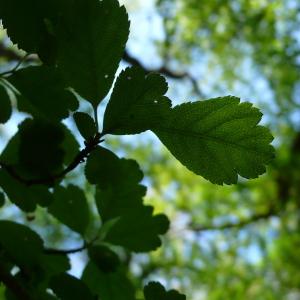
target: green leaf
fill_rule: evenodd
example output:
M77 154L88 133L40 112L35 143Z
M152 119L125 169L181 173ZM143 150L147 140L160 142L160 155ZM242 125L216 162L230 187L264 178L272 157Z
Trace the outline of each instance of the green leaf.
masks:
M162 235L166 233L169 227L169 222L166 216L162 214L153 215L153 207L149 206L144 206L137 209L132 206L132 212L121 216L119 220L113 225L107 233L105 240L106 241L116 245L119 245L136 252L147 252L156 249L161 246L161 241L158 235Z
M103 132L111 134L134 134L142 132L151 128L161 121L161 118L164 117L166 111L168 112L172 102L166 97L162 96L168 91L168 86L165 79L161 75L154 73L146 74L140 67L132 67L126 69L119 75L109 102L106 109L104 117L104 127Z
M74 120L79 131L82 137L86 140L88 140L95 135L97 131L95 122L88 114L81 112L76 112L73 116Z
M162 142L178 160L193 172L202 176L214 183L219 184L229 184L236 183L238 178L238 174L246 178L255 178L265 172L265 166L273 157L273 148L270 144L273 138L268 129L257 125L261 119L262 115L259 110L255 108L248 102L240 103L239 98L228 96L225 97L191 103L187 103L174 107L169 114L152 128Z
M50 287L57 296L62 300L93 300L95 299L92 293L85 283L81 280L80 280L75 277L65 273L56 276L52 278L50 283Z
M30 53L39 53L39 50L45 48L47 45L48 52L51 49L50 39L45 20L52 17L57 5L56 1L50 0L49 1L45 0L41 1L35 0L29 0L25 1L19 0L1 0L0 11L0 19L2 19L3 25L7 30L8 35L12 40L15 43L22 49ZM48 53L47 58L50 54Z
M115 73L121 60L129 32L129 23L127 14L125 8L120 6L116 0L69 0L62 3L63 10L60 21L56 27L56 31L58 38L58 65L62 73L70 86L76 90L80 95L91 103L95 107L99 104L109 91L113 82Z
M64 133L62 127L57 125L39 120L31 120L27 119L20 128L19 164L29 173L38 178L50 176L60 170L62 166L64 157L64 152L61 145L64 139Z
M89 156L85 168L85 175L88 181L93 184L98 184L102 188L108 187L115 182L119 181L120 174L117 171L120 167L119 159L116 155L107 149L101 147L97 147Z
M47 186L36 185L32 186L28 186L22 183L14 178L3 169L0 169L0 185L3 189L7 195L10 201L12 202L22 210L26 212L31 212L35 210L37 204L38 204L44 207L50 205L53 199L52 194L48 190Z
M117 269L120 265L120 260L117 254L109 248L107 246L101 245L96 245L98 246L93 246L88 248L88 253L90 258L94 263L101 271L105 273L112 272L116 271Z
M77 187L78 186L70 185L66 188L59 186L55 188L53 195L54 195L54 200L48 208L48 211L60 221L67 226L73 230L83 235L87 228L89 221L89 209L86 198L82 190Z
M37 67L28 67L17 72L12 76L8 78L9 82L15 86L17 90L21 93L22 97L18 97L18 106L19 110L27 112L37 117L55 121L58 121L69 116L69 110L76 110L78 107L78 102L75 96L71 92L66 90L66 86L56 68L44 66L39 66Z
M12 113L12 108L10 99L5 87L0 83L0 124L6 123L9 119Z
M43 242L38 234L37 234L26 226L16 223L9 221L5 221L1 220L0 223L0 243L1 247L7 254L11 260L19 266L26 268L33 267L38 264L39 258L42 253L43 247Z
M54 124L46 122L47 121L26 119L19 126L19 131L13 136L4 150L1 154L0 160L13 168L15 172L23 178L30 179L42 178L50 176L52 174L59 172L63 169L63 165L67 165L72 161L79 151L79 145L78 143L68 129L62 124Z
M86 267L84 271L82 276L82 280L86 283L89 288L98 295L100 300L135 300L135 292L133 287L131 283L123 271L119 270L116 272L103 273L93 262L89 262Z
M89 157L87 162L85 171L87 179L92 183L97 184L96 195L96 202L99 213L105 225L110 220L116 219L105 234L105 241L122 246L134 251L141 252L153 250L160 246L161 242L158 235L163 234L167 231L169 224L168 219L163 215L153 215L153 207L143 205L143 197L146 192L146 188L138 183L143 179L143 174L134 160L120 159L113 152L101 147L97 147Z
M145 286L144 291L145 300L186 300L186 296L181 294L174 290L166 291L165 289L160 283L156 282L150 282Z

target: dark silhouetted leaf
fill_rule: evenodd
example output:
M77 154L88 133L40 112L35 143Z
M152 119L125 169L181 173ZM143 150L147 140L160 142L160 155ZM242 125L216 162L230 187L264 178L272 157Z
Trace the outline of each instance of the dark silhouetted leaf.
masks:
M119 158L113 153L107 149L101 147L97 147L97 149L92 152L88 158L85 169L85 174L88 181L93 184L98 184L102 188L108 187L115 182L119 181L120 174L116 170L120 170L120 165Z
M143 70L137 67L131 67L122 72L118 78L109 102L106 109L104 119L104 127L103 132L111 134L134 134L142 132L151 128L160 122L161 118L164 117L166 110L168 112L171 106L171 102L168 98L163 96L167 92L168 86L165 79L160 74L151 73L147 75Z
M38 67L29 67L16 72L13 76L9 77L9 80L17 89L21 93L22 97L18 97L18 106L19 110L27 112L37 117L57 121L66 118L69 114L69 110L76 110L78 106L78 102L75 96L71 92L66 90L66 86L56 68L52 67L40 66Z
M131 283L123 272L121 271L105 273L100 270L93 262L89 262L86 267L84 271L82 276L82 280L87 284L90 289L98 295L100 300L135 300L135 292L133 287Z
M95 299L92 293L85 283L75 277L68 274L61 274L52 278L50 283L50 287L57 296L62 300L93 300Z
M93 246L88 248L88 253L90 258L99 269L104 272L112 272L116 271L120 264L120 260L117 254L111 250L111 249L106 246L102 245L96 245L98 246Z
M16 223L9 221L0 221L0 244L3 250L5 250L10 259L19 266L22 266L28 268L35 266L38 262L39 258L42 253L43 247L43 242L39 236L33 231L26 226Z
M166 216L162 214L154 215L153 217L153 207L149 206L144 206L138 209L132 208L132 212L125 215L120 216L119 220L111 227L106 236L105 240L113 244L119 245L129 249L136 252L144 252L154 250L161 246L161 242L159 235L165 234L169 227L169 222Z
M36 185L32 186L28 186L22 183L14 178L3 169L0 169L0 185L3 189L7 195L10 201L12 202L25 212L31 212L35 210L37 204L43 206L47 206L51 203L53 199L52 194L48 190L47 186Z
M59 23L57 27L58 45L58 65L69 85L75 89L81 96L90 102L95 108L106 95L110 89L114 79L114 75L117 69L123 53L128 36L129 30L129 23L126 11L124 7L120 7L117 1L113 0L70 0L65 2L65 6Z
M265 172L265 166L273 157L273 148L270 144L273 138L268 129L257 125L261 118L262 114L248 102L240 103L238 98L230 96L226 97L191 103L187 103L174 107L167 117L156 124L153 130L164 144L177 159L192 171L204 177L214 183L221 184L225 183L230 184L237 182L238 174L246 178L255 178Z
M76 186L70 185L66 188L59 186L55 188L54 193L54 200L49 207L48 211L60 221L69 227L73 230L83 235L84 234L89 222L89 208L83 191Z
M105 223L111 220L118 218L110 227L106 235L105 240L111 243L129 248L131 250L143 252L153 250L160 246L161 242L158 236L166 232L169 225L168 219L163 215L159 215L153 216L153 207L143 205L143 197L146 191L145 187L139 184L143 177L143 174L135 161L119 158L112 152L102 147L98 147L89 157L87 162L85 171L87 179L92 183L97 183L96 198L97 208L102 219Z
M73 116L74 119L77 127L80 133L85 140L89 140L90 138L94 136L97 131L95 122L88 114L80 112L76 112Z
M68 129L62 124L56 124L48 123L44 121L27 119L19 125L19 131L13 136L4 150L1 154L0 160L13 167L16 173L27 179L34 179L47 177L54 173L57 173L63 169L63 165L67 165L72 161L79 151L79 145L78 143Z
M2 123L6 123L9 119L11 115L12 111L11 102L8 94L4 86L0 83L0 124Z
M144 290L145 300L186 300L186 296L183 295L174 290L166 291L165 289L160 283L156 282L150 282L149 284L145 286Z
M44 1L32 0L23 1L21 0L1 0L0 11L0 19L2 19L3 25L7 29L8 35L12 40L15 43L22 49L30 53L38 53L45 48L47 47L48 51L47 56L41 54L41 58L45 58L47 60L51 55L50 51L52 46L51 42L45 21L48 18L52 18L58 3L53 0L42 0Z

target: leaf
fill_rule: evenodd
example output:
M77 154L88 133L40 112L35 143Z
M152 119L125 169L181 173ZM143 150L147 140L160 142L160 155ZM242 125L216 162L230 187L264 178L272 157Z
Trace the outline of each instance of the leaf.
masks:
M97 184L96 195L96 202L98 210L104 225L110 221L116 219L106 232L104 240L113 244L122 246L134 251L141 252L153 250L160 246L161 242L158 235L165 233L169 226L169 222L165 215L153 215L153 207L143 205L143 198L147 189L138 183L143 179L143 174L139 168L138 164L133 160L121 159L117 157L113 152L98 146L88 158L85 171L87 179L92 183Z
M5 87L0 83L0 124L6 123L9 119L12 113L11 101Z
M25 171L37 178L48 177L57 172L62 168L64 156L64 152L61 145L64 139L64 133L62 127L57 125L39 120L31 120L27 119L22 125L19 130L20 132L19 159L20 164Z
M162 96L167 92L168 86L165 79L161 75L154 73L146 74L140 67L131 67L121 72L117 80L109 102L106 109L104 117L104 125L103 132L111 134L134 134L142 132L149 129L160 122L166 111L168 112L172 102L166 97Z
M10 201L12 202L22 210L26 212L31 212L35 210L37 204L38 204L44 207L50 205L53 199L51 194L46 186L37 185L33 186L28 186L22 183L14 178L10 175L2 168L0 171L0 185L3 189L7 195Z
M120 265L120 260L117 254L109 248L107 246L101 245L96 245L98 246L93 246L88 248L88 253L90 258L93 262L101 271L105 273L112 272L116 271L117 269Z
M57 296L62 300L93 300L95 299L92 293L85 283L81 280L80 280L75 277L65 273L56 276L52 278L50 283L50 287Z
M161 246L161 241L158 235L162 235L166 233L169 227L169 222L166 216L162 214L154 215L153 217L153 207L149 206L143 206L142 208L136 209L133 207L131 213L121 216L119 220L114 224L108 232L104 240L116 245L119 245L136 252L147 252L156 249Z
M156 282L150 282L145 286L144 290L145 300L186 300L186 296L181 294L174 290L166 291L165 289L160 283Z
M178 160L193 172L202 176L214 183L219 184L231 184L237 182L238 174L246 178L255 178L265 172L265 166L273 157L273 148L270 144L273 138L268 129L257 125L261 119L262 115L258 109L252 107L252 104L246 102L240 103L239 98L228 96L225 97L191 103L187 103L174 107L169 114L152 128L162 142Z
M58 121L69 116L69 110L76 110L78 107L78 102L75 96L71 92L66 90L66 86L61 76L55 67L39 66L37 67L29 67L18 71L12 76L8 78L9 82L15 86L17 90L21 93L22 97L18 97L18 106L19 110L27 112L38 118L44 118L49 120Z
M56 28L56 32L58 39L58 65L62 73L70 86L76 90L80 95L91 103L95 108L99 104L109 91L113 82L115 73L121 60L129 32L129 23L127 14L125 8L120 6L116 0L70 0L62 2L62 11L61 18Z
M117 156L109 150L102 147L97 147L89 156L85 168L85 175L88 181L93 184L97 184L101 187L104 188L111 185L119 180L120 174L116 171L120 168L119 164L119 160Z
M86 198L82 190L77 187L78 186L70 185L65 188L60 186L56 187L54 191L54 200L48 208L48 211L60 221L67 226L73 230L83 235L87 228L89 221L89 209Z
M101 300L135 300L135 292L132 284L126 276L124 272L120 270L116 272L105 273L100 270L96 265L89 261L82 275L82 279L92 291L96 293Z
M26 119L19 126L19 131L11 139L2 153L1 152L0 160L6 164L13 167L14 171L23 178L30 179L43 178L55 173L59 172L63 169L63 165L67 165L72 161L79 151L79 145L78 143L68 129L62 124L54 124L46 122L47 121Z
M0 220L0 243L1 247L8 255L11 260L19 266L24 266L22 267L28 268L32 267L38 264L38 261L43 249L43 242L37 233L28 228L29 227L13 222Z
M48 51L49 52L51 44L49 40L50 39L45 20L52 17L57 5L56 1L50 0L49 1L45 0L41 1L37 0L29 0L25 1L19 0L1 0L0 13L0 19L2 19L3 25L7 30L8 35L12 40L15 43L22 49L30 53L39 53L39 50L44 48L47 46ZM48 53L47 58L51 54Z
M79 131L82 137L86 140L88 140L95 135L97 131L95 122L88 114L81 112L76 112L73 116L74 120Z

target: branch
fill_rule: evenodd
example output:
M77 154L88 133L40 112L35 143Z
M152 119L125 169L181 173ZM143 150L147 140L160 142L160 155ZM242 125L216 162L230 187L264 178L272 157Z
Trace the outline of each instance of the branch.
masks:
M173 79L178 80L188 79L191 83L193 87L194 91L199 97L204 98L204 94L203 93L199 87L196 79L190 74L188 72L178 73L171 70L165 66L155 69L151 69L147 68L136 58L130 55L128 51L125 51L123 56L123 60L132 65L138 66L148 73L153 72L160 73L168 77Z
M93 244L97 239L98 241L98 236L97 236L94 238L89 242L84 241L83 245L80 247L79 247L72 249L60 249L48 248L44 249L44 253L46 254L59 255L65 255L77 253L82 251L93 245Z
M84 245L80 247L72 249L58 249L50 248L44 249L44 253L46 254L57 255L65 255L77 253L82 251L86 249L90 245L86 243L84 243Z
M104 141L100 139L103 135L104 134L97 133L94 138L87 142L85 142L85 148L79 152L71 163L62 171L61 172L49 177L33 179L28 179L24 178L17 173L12 166L9 165L3 162L0 162L0 167L7 171L12 177L24 184L28 186L42 184L47 184L53 185L55 181L62 178L68 173L73 170L81 163L85 161L85 160L88 156L96 147L99 143L103 142Z
M277 216L278 215L272 207L270 209L265 212L261 213L258 213L254 215L248 219L242 220L236 223L231 222L222 224L222 225L217 226L213 225L204 225L190 224L189 228L193 231L196 232L208 231L213 230L222 230L236 228L241 228L251 224L260 220L264 220L268 219L273 216Z

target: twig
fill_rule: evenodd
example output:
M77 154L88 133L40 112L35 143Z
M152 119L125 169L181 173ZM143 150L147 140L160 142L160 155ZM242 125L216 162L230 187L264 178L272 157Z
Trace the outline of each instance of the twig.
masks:
M0 77L7 75L11 75L15 73L22 64L22 63L26 61L27 58L30 54L29 53L27 54L19 60L15 67L13 69L0 73Z
M178 73L174 72L165 66L155 69L150 69L146 67L136 58L130 55L128 51L125 51L123 56L123 60L132 65L138 66L148 73L153 72L160 73L168 77L173 79L178 80L188 79L191 83L193 87L194 91L197 95L198 96L202 98L206 98L205 97L198 84L196 79L190 74L187 72Z
M223 224L218 226L212 225L203 225L193 224L193 223L189 225L189 229L190 229L195 232L210 231L215 230L220 231L228 229L237 228L241 228L260 220L264 220L269 218L273 216L277 216L278 215L272 207L270 209L265 212L256 214L249 218L250 219L240 220L239 222L235 223L232 222Z
M88 156L96 147L99 143L103 142L104 141L100 139L103 135L104 134L97 133L94 138L89 141L85 142L85 148L79 152L71 163L62 171L61 172L49 177L33 179L27 179L22 177L15 171L13 167L3 162L0 162L0 164L1 168L5 169L11 176L27 186L42 184L53 185L55 181L62 178L68 173L74 169L81 163L85 161L85 160Z
M65 255L77 253L82 251L86 249L92 245L99 237L97 236L94 238L89 242L84 241L83 245L80 247L79 247L72 249L60 249L48 248L44 249L44 253L46 254L59 255Z

